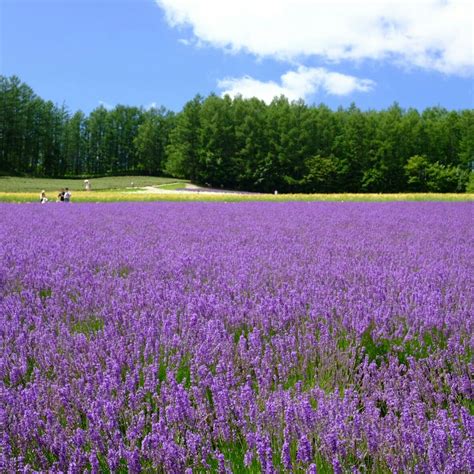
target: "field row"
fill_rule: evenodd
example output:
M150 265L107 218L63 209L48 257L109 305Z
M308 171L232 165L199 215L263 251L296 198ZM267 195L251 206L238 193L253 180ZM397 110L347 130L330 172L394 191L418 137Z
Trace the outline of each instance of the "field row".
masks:
M0 461L4 472L62 472L255 473L474 472L473 337L474 332L472 203L450 203L123 203L104 205L0 205Z
M308 202L314 201L325 202L383 202L406 201L470 202L474 201L474 194L444 193L411 193L389 194L366 194L362 193L352 194L347 193L333 194L255 194L222 192L180 191L168 190L164 192L143 192L138 188L133 190L107 191L94 191L90 192L80 191L74 191L72 195L72 202L129 202L152 201L189 201L246 202L257 201L270 202L295 202L299 201ZM39 193L25 192L0 192L0 202L23 203L33 203L39 201ZM56 193L49 194L50 203L54 203L56 199Z

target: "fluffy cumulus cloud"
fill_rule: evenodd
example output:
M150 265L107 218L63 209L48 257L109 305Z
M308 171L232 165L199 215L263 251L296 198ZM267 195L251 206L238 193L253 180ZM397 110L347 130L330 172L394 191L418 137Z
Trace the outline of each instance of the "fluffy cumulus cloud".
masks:
M155 0L165 12L168 23L173 26L191 26L195 40L232 51L246 51L256 55L299 61L306 56L317 56L328 62L335 62L343 60L389 60L397 64L434 70L449 74L470 75L474 69L473 20L473 0Z
M325 68L309 68L301 66L295 71L289 71L282 76L279 84L273 81L265 82L260 81L248 76L237 78L227 78L218 82L218 86L223 92L223 94L228 94L233 97L239 95L246 97L257 97L268 103L276 96L285 95L289 100L305 99L321 90L329 94L338 95L346 95L356 91L366 92L372 89L375 85L373 81L366 79L360 79L353 76L327 71Z

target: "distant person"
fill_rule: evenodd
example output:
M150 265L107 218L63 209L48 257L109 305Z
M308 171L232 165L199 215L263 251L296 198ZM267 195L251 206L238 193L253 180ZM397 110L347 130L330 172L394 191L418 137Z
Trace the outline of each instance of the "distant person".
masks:
M69 188L66 187L65 189L64 198L64 202L68 202L69 203L71 199L71 191L70 193Z
M57 202L64 202L65 189L63 187L63 190L62 188L58 194L57 198Z
M42 204L46 204L44 203L48 202L48 198L46 197L45 190L42 190L40 196L40 203Z
M91 185L89 180L87 179L83 181L85 182L84 183L85 191L90 191L91 189Z

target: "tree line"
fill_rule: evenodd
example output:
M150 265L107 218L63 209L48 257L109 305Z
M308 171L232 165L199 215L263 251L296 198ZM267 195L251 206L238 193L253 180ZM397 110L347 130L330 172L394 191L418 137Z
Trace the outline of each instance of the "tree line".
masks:
M257 99L221 97L212 94L205 98L198 95L187 103L180 112L175 113L162 107L145 110L141 107L118 105L110 110L101 105L87 115L80 111L72 113L67 108L42 99L16 77L0 76L0 172L4 174L52 177L95 176L130 174L168 175L215 187L270 192L276 189L282 192L398 192L411 191L464 192L473 174L474 160L474 110L449 111L440 107L428 108L421 112L415 109L404 110L397 104L380 111L362 111L354 105L334 111L324 105L310 106L301 101L290 102L283 96L277 97L268 105Z

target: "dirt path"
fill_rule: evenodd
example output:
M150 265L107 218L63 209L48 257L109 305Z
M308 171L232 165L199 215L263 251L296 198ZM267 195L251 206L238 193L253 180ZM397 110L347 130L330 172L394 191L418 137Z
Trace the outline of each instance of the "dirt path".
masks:
M186 183L184 188L176 189L163 189L158 186L148 186L137 189L132 188L128 188L129 192L145 194L175 194L173 193L182 194L194 193L205 194L213 194L211 195L220 194L242 194L241 192L237 191L221 190L217 189L203 188L193 184Z

